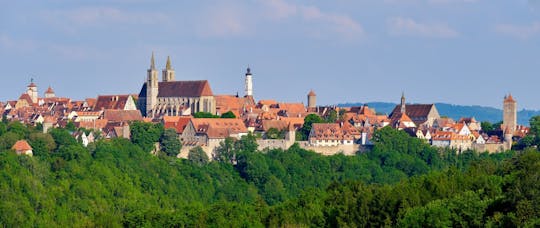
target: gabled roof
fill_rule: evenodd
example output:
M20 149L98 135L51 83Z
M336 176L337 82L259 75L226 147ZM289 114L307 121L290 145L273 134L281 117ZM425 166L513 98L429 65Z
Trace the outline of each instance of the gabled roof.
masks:
M18 100L26 100L28 104L31 104L29 105L33 104L31 97L26 93L23 93L19 98Z
M261 128L263 128L260 130L267 131L271 128L274 128L278 130L284 130L288 129L288 125L287 121L283 120L262 120Z
M194 118L190 120L194 127L196 132L200 134L206 134L210 138L224 138L228 137L233 134L247 133L248 131L245 125L241 119L233 119L211 118Z
M163 116L163 120L164 128L171 128L176 130L177 134L182 134L185 128L189 123L189 121L193 118L189 116Z
M98 111L104 109L124 109L125 106L128 101L128 98L132 95L102 95L98 96L94 110Z
M432 109L435 105L433 104L406 104L405 109L406 107L406 113L409 117L413 119L420 118L427 118L427 117ZM392 116L398 113L401 113L401 105L396 105L390 116L392 119Z
M32 150L32 147L30 146L26 140L19 140L13 145L12 149L16 151L23 151Z
M142 121L143 119L141 112L138 110L122 110L106 109L104 112L104 119L108 119L111 122L117 122L136 121Z
M516 102L511 94L507 95L509 96L505 96L504 103L509 103L507 102L514 103Z

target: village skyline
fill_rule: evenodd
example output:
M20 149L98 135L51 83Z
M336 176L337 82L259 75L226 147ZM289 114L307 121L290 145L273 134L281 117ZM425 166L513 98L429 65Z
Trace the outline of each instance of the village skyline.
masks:
M400 94L403 90L412 102L427 103L440 102L463 105L478 105L499 108L501 96L510 93L520 98L519 108L539 110L540 106L533 95L538 83L540 17L538 1L432 0L388 1L341 1L337 2L272 0L268 1L244 1L181 3L162 1L99 1L93 2L56 0L39 2L23 1L10 2L0 9L0 61L3 67L2 77L7 85L0 94L0 100L17 99L11 94L19 94L31 77L42 87L52 86L63 96L81 99L99 94L119 94L136 93L144 79L150 53L155 50L157 68L164 68L167 56L171 57L180 80L210 80L216 94L232 94L242 91L244 69L249 65L253 70L255 89L257 98L271 97L284 102L301 101L310 88L318 92L320 104L330 105L349 102L368 102L377 101L397 103Z

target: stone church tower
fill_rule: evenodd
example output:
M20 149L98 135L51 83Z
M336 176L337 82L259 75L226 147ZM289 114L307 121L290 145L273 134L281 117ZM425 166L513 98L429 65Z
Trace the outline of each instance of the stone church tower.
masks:
M400 112L405 114L406 112L406 100L404 94L404 92L402 92L400 107Z
M162 72L163 82L166 82L175 81L175 72L171 65L171 63L170 56L167 57L166 67Z
M253 96L253 81L251 71L249 67L248 66L245 76L245 95L248 96Z
M501 130L505 130L505 134L513 134L517 127L517 103L513 98L511 94L507 95L509 96L505 96L503 104L503 124L504 128Z
M157 103L157 99L159 91L158 71L156 70L154 58L154 53L152 53L151 62L150 67L147 72L147 81L146 86L147 84L146 95L146 116L153 116L151 112Z
M27 93L30 97L33 103L37 103L38 101L38 91L37 86L33 81L33 79L31 79L31 83L27 86Z

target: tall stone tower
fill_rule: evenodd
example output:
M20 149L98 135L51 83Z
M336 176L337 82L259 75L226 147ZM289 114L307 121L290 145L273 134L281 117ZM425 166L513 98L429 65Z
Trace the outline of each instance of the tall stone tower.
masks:
M400 111L402 114L406 114L406 100L404 94L404 92L402 92L400 107Z
M175 72L171 65L171 63L170 56L167 57L166 67L162 72L163 83L164 82L176 81L175 80Z
M154 54L153 52L152 54L150 66L150 67L147 72L147 76L146 105L146 116L151 116L153 117L152 113L154 108L157 103L157 98L159 90L158 72L155 67Z
M505 96L503 104L503 124L504 128L501 130L505 130L505 134L513 134L517 127L517 103L514 99L510 93L508 96Z
M316 95L314 91L312 90L311 89L307 96L308 102L308 108L316 108Z
M37 86L33 81L33 79L31 79L31 83L27 86L27 93L30 97L33 103L37 103L38 101L38 91Z
M251 71L249 67L248 66L245 76L245 95L248 96L253 96L253 81Z

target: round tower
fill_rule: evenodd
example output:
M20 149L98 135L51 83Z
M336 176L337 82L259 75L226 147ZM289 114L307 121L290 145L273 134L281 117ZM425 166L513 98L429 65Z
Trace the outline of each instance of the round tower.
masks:
M253 81L251 71L249 67L248 66L245 76L245 95L248 96L253 96Z
M307 96L308 102L308 108L316 108L316 95L313 90L310 90L310 91Z

